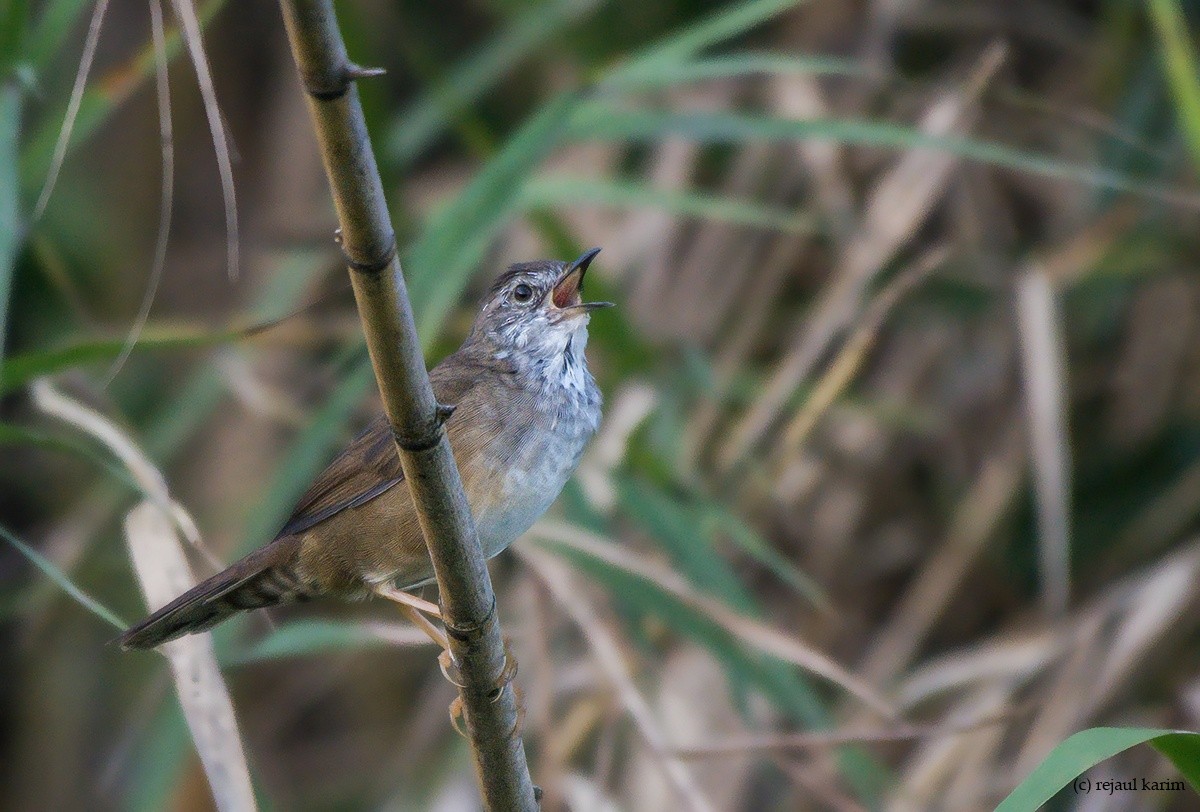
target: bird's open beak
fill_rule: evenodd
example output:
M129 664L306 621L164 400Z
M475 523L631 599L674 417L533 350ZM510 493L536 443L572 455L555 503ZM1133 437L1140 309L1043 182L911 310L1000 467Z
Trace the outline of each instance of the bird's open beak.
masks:
M587 251L569 265L551 291L551 300L553 305L560 310L573 309L578 309L586 311L613 306L612 302L583 302L581 296L583 279L589 265L601 249L594 248Z

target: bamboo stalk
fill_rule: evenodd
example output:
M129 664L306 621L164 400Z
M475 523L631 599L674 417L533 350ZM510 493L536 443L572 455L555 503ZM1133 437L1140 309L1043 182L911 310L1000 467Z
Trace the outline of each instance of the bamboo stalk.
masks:
M341 228L341 240L373 366L439 585L441 609L458 673L466 728L483 803L488 810L536 810L537 804L519 731L519 713L514 692L506 674L506 658L491 582L443 423L453 408L436 403L426 369L396 251L394 233L354 81L376 73L349 62L331 0L280 0L293 55L305 86Z

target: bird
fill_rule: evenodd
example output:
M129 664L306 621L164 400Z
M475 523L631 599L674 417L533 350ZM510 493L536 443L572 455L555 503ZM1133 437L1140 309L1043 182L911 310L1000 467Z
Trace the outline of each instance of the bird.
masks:
M585 358L590 313L612 303L581 300L584 275L600 249L594 247L572 262L545 260L513 264L494 280L463 344L429 373L437 403L455 407L444 425L486 558L503 551L548 509L578 465L586 444L599 428L602 398ZM320 597L360 600L375 594L405 603L404 594L434 581L433 569L386 416L381 414L368 424L311 484L274 540L192 588L124 632L117 640L124 649L152 649L187 634L206 631L239 612Z

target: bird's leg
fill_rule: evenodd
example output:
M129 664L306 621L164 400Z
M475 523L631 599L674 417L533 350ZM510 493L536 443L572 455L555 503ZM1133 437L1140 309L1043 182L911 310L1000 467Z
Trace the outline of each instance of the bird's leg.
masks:
M399 605L402 612L435 643L443 650L443 657L449 654L449 645L445 632L433 623L426 615L441 619L441 614L437 605L396 588L388 583L375 588L376 594Z

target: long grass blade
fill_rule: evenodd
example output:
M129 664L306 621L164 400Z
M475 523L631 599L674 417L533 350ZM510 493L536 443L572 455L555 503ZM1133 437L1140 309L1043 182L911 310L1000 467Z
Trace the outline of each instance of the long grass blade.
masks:
M687 191L655 189L633 181L563 177L533 178L522 188L521 199L524 206L549 208L563 206L617 208L654 208L678 215L755 227L793 234L811 234L818 230L817 224L807 215L793 213L748 201Z
M1092 187L1127 193L1189 209L1200 209L1200 193L1151 183L1104 167L1084 165L975 138L933 135L902 125L870 121L830 119L793 120L729 112L686 112L634 109L597 101L582 105L571 121L570 134L579 139L628 141L642 143L656 142L667 136L676 136L702 143L741 143L751 141L790 142L807 139L822 139L851 145L906 150L922 149L946 152L972 162Z
M83 92L70 138L66 146L66 156L82 143L134 94L153 73L156 59L153 44L148 44L130 59L107 74L102 82L95 82ZM45 178L51 167L65 115L34 129L31 135L26 138L21 153L21 191L25 200L38 193L37 179ZM209 0L200 11L199 18L202 25L207 25L228 0ZM173 59L180 53L182 41L178 29L173 29L166 35L166 48L169 59Z
M1200 734L1184 731L1142 728L1093 728L1076 733L1054 748L1029 776L1024 779L996 808L996 812L1021 812L1040 808L1085 771L1115 755L1139 744L1149 743L1170 759L1196 792L1200 792Z
M654 72L665 64L682 62L713 46L742 34L755 27L790 9L804 4L807 0L752 0L731 7L727 7L645 49L632 61L614 73L614 77L618 80Z
M14 390L38 378L56 374L71 368L102 361L111 361L122 353L126 345L126 339L98 339L45 350L33 350L11 357L0 371L0 394ZM216 346L254 337L277 325L287 317L244 327L237 327L216 331L184 327L151 326L144 329L137 340L136 349L157 351L195 349Z
M421 340L426 346L436 336L446 316L457 301L469 277L500 230L516 214L521 184L561 140L567 121L578 105L578 95L566 92L549 102L519 130L455 199L431 218L422 231L421 237L408 253L404 265Z
M667 779L687 809L696 810L712 810L713 806L704 795L691 772L681 761L670 753L666 734L661 729L650 706L638 690L631 676L622 664L623 659L620 646L583 597L582 588L574 583L574 576L566 567L546 554L531 550L522 550L522 557L583 634L596 662L612 685Z
M1016 308L1021 354L1037 517L1039 560L1043 607L1049 617L1061 617L1067 610L1070 598L1070 480L1071 458L1067 420L1067 365L1058 302L1044 270L1035 267L1025 271L1016 282Z
M801 56L769 52L745 52L684 61L655 64L652 69L639 67L620 70L602 82L601 87L605 90L636 91L665 88L718 79L726 79L753 76L840 76L869 77L874 75L859 62L849 59L821 55Z
M21 88L14 82L4 82L0 87L0 375L4 372L5 339L7 332L7 316L12 282L21 242L19 220L18 141L22 115Z
M566 28L586 15L599 5L601 0L551 0L535 4L521 14L482 47L472 50L471 54L447 73L444 79L398 114L384 137L380 153L401 166L407 165L443 133L453 118L474 103L511 72L515 66L555 38L561 36Z
M215 88L202 39L202 25L191 0L171 0L172 7L181 27L183 38L196 74L217 162L223 196L226 233L227 271L230 279L237 279L239 272L239 230L235 188L229 147L215 92Z
M0 526L0 534L9 544L81 606L116 628L123 629L128 625L116 614L81 589L59 568L51 561L43 556L3 526Z
M1149 0L1146 7L1158 37L1169 86L1175 103L1176 115L1195 164L1200 167L1200 66L1182 8L1177 0Z
M146 324L164 271L170 232L174 182L174 151L168 66L161 0L150 0L149 4L156 71L156 96L159 121L161 156L161 177L158 228L150 273L140 306L120 353L104 376L101 387L105 388L118 373L129 356Z
M65 160L72 133L79 113L92 64L99 41L101 29L109 0L97 0L90 22L82 53L64 119L59 131L52 158L40 193L32 213L31 220L36 222L44 212L57 181L58 176Z

